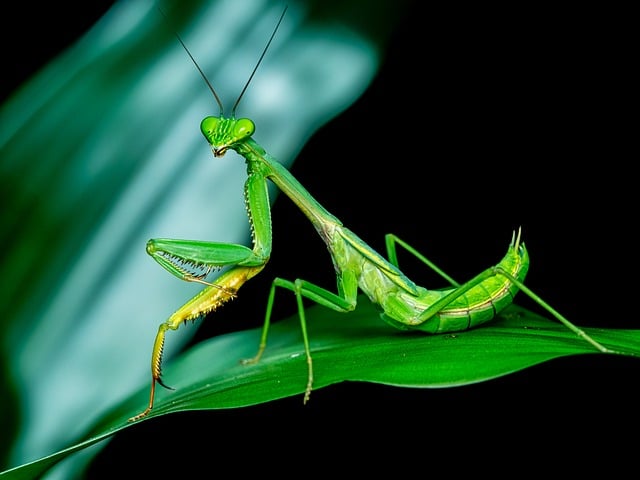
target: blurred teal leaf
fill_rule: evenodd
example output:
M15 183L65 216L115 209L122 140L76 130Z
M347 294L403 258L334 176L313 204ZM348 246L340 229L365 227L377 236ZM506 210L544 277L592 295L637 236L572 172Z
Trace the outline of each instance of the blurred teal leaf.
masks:
M365 296L360 296L358 307L353 313L340 314L317 305L307 310L315 377L314 390L342 381L364 381L404 387L450 387L491 380L556 358L582 354L603 355L563 326L516 305L511 306L493 322L483 327L448 335L430 335L402 332L392 329L379 318L378 312ZM294 316L273 324L263 359L256 365L239 365L239 359L254 356L262 329L253 329L220 336L200 343L166 365L164 379L177 390L171 393L160 389L155 407L149 416L137 423L128 423L127 419L145 407L149 393L146 388L105 414L83 439L71 447L0 475L8 480L33 478L68 455L101 441L118 432L154 417L182 411L242 407L299 394L301 403L307 380L306 362L303 350L298 317ZM586 332L607 346L640 360L640 330L619 330L588 328Z
M144 1L119 1L85 36L26 83L0 109L0 178L4 198L0 230L3 253L0 274L7 280L0 291L0 304L5 314L0 324L3 415L0 436L1 456L8 465L18 465L60 449L146 381L151 343L157 324L194 292L194 286L175 280L150 260L143 249L148 238L163 237L203 239L239 243L249 242L249 230L243 203L244 161L232 154L215 161L198 129L202 117L218 113L214 100L171 30L179 33L229 109L239 94L276 22L284 3L243 0L164 2L167 19L159 15L153 3ZM348 26L349 6L323 11L319 21L310 22L311 2L288 1L288 14L237 112L256 121L255 139L284 164L289 166L313 131L349 106L367 87L378 67L383 35L374 40ZM169 360L193 334L194 328L177 331L166 354ZM394 2L382 2L367 15L387 19Z

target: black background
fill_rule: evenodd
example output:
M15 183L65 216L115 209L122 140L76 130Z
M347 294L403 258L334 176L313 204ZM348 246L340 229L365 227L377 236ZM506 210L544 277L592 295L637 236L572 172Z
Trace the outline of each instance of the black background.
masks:
M411 3L394 35L381 70L369 89L349 110L319 131L302 151L291 171L322 204L376 249L384 251L384 234L392 231L411 243L461 281L500 260L515 228L521 227L532 261L528 285L578 325L636 328L634 206L635 179L626 150L631 131L626 115L630 92L623 17L611 12L551 8L434 7ZM148 421L115 436L94 462L89 478L112 478L123 470L151 474L169 471L173 465L220 475L232 465L234 473L309 473L376 466L427 473L436 466L455 472L461 466L451 461L483 456L476 468L500 472L508 459L517 459L516 466L545 470L552 460L557 466L623 468L627 460L625 431L637 438L637 360L584 356L558 360L489 383L443 390L402 389L365 384L342 384L315 391L309 405L302 407L302 398L289 398L262 406L226 411L183 413ZM238 319L254 318L259 326L272 277L301 277L332 289L336 282L326 249L301 214L282 196L273 208L274 252L264 273L242 289L242 297L203 323L194 341L238 329ZM58 8L43 4L38 12L16 11L13 16L31 27L25 30L2 29L5 60L13 67L3 70L3 96L94 23L111 2L90 2L74 8L74 18L52 21ZM412 278L427 286L439 282L407 258L403 267ZM294 300L281 294L275 318L294 313ZM534 308L522 296L518 303Z

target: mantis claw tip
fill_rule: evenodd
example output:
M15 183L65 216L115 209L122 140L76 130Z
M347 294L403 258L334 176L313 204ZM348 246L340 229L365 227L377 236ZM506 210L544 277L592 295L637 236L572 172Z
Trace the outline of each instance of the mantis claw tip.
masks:
M175 388L169 386L164 383L160 377L159 376L156 380L161 386L169 390L171 390L175 391Z

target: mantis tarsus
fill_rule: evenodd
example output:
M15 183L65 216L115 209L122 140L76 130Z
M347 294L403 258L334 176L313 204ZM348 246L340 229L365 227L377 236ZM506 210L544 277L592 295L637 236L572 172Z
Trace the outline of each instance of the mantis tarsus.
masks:
M272 230L267 180L273 182L307 217L327 246L337 275L337 294L302 279L290 280L275 278L270 289L259 347L255 357L241 361L247 364L258 362L265 350L276 290L280 288L292 291L296 298L308 371L304 402L308 402L313 385L313 367L303 303L303 297L339 312L355 310L359 288L380 308L382 319L397 328L405 330L420 330L430 334L467 330L489 321L513 301L515 294L521 290L568 328L601 352L614 353L574 325L523 284L529 265L529 257L519 231L515 233L502 260L465 283L459 284L411 246L393 234L386 235L387 260L376 252L323 207L290 173L252 139L256 124L248 118L235 118L235 110L262 60L286 12L285 8L248 80L234 105L230 117L224 116L222 102L182 40L178 39L212 92L220 110L219 116L208 116L201 121L201 130L212 150L214 157L221 157L231 148L246 160L247 173L244 192L253 241L253 249L242 245L203 241L164 239L150 239L146 251L167 270L182 280L204 283L206 287L181 307L159 326L153 349L151 365L152 375L149 404L145 410L129 420L134 421L147 415L153 409L156 382L166 387L161 378L162 354L166 331L177 329L182 323L199 318L214 310L235 296L240 287L264 268L270 257L272 246ZM402 247L444 278L451 286L443 289L429 290L417 285L399 270L396 247ZM212 283L205 280L210 271L221 267L230 267Z

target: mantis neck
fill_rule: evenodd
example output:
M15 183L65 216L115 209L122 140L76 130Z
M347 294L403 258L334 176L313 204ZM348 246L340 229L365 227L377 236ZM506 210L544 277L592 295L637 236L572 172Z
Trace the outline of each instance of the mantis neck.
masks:
M246 159L248 174L260 174L269 179L286 195L290 198L307 217L318 231L322 233L332 224L342 225L341 221L326 210L303 186L294 176L273 157L271 156L257 143L249 137L236 151Z

